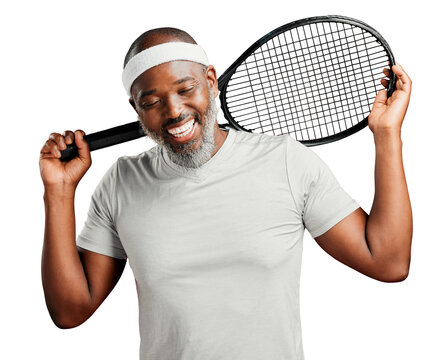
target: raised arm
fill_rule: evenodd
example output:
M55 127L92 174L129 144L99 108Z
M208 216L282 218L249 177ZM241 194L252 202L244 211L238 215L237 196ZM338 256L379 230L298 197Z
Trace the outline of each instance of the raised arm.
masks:
M71 328L79 325L88 319L109 294L119 279L124 269L125 261L86 251L79 253L76 246L75 229L74 197L76 188L80 180L91 165L91 158L88 145L83 138L83 132L78 130L74 133L70 131L65 132L64 136L57 133L51 134L48 141L43 146L40 153L40 170L45 189L44 197L45 207L45 231L42 255L42 280L47 308L55 324L61 328ZM59 149L63 149L75 140L80 155L68 162L61 162Z
M408 275L410 262L412 231L412 211L404 171L402 155L401 127L409 102L411 90L411 80L407 74L400 65L395 65L392 69L397 76L396 90L388 100L385 90L380 91L375 100L372 111L369 117L369 127L373 133L375 144L375 194L372 208L368 216L362 209L358 209L324 234L316 238L317 243L328 253L343 263L375 279L387 282L403 281ZM382 80L383 85L387 87L387 80Z

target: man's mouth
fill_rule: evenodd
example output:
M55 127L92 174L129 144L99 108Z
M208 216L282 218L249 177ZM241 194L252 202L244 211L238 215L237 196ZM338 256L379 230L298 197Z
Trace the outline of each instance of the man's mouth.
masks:
M168 129L166 129L169 134L176 138L181 138L188 135L193 131L195 126L196 120L195 118L192 118L181 126L175 127Z

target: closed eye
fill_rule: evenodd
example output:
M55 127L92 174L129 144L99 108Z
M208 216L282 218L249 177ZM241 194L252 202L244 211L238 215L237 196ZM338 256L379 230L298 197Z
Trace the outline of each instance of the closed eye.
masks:
M190 92L194 89L194 86L191 86L184 88L178 91L179 94L184 94Z
M156 105L159 101L160 100L154 100L156 101L146 102L141 105L142 109L143 108L147 109L152 107Z

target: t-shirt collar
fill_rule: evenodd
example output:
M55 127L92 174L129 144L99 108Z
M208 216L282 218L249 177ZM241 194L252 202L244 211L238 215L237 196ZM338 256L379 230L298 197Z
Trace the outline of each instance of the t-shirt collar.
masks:
M186 177L195 178L200 178L205 177L216 167L225 160L234 141L236 134L236 130L229 130L226 138L224 142L220 148L215 155L204 164L198 168L186 168L175 163L169 158L167 151L165 148L159 145L159 152L162 164L168 167L172 171L178 175Z

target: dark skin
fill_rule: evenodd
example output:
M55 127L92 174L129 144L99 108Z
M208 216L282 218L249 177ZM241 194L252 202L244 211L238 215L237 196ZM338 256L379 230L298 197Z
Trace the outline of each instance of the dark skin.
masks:
M132 86L130 102L144 124L158 135L162 137L173 146L174 151L178 151L184 143L194 142L192 149L198 148L202 142L202 132L205 119L205 112L209 106L208 98L211 90L214 97L218 95L217 79L216 72L213 66L207 66L203 72L202 65L187 61L176 61L162 64L145 72L136 79ZM192 135L183 138L177 138L170 136L167 130L180 127L192 119L197 114L203 123L197 123ZM222 145L228 133L221 130L216 122L214 136L215 146L214 155ZM177 122L173 122L183 114L184 120Z
M119 279L125 267L126 261L117 259L87 251L78 252L75 243L75 225L74 198L76 187L80 179L87 170L91 163L90 153L82 131L78 130L76 132L66 131L64 136L53 133L42 149L40 159L40 168L45 187L44 199L45 203L45 228L44 243L42 255L42 279L47 307L54 322L59 328L69 328L74 327L82 323L92 315L112 290ZM72 143L73 138L79 149L79 156L66 164L59 161L58 149L64 149L66 144Z
M76 248L74 197L77 185L91 165L90 151L81 130L51 134L40 152L40 170L45 189L44 195L46 214L45 233L42 257L42 278L47 306L54 323L61 328L71 328L79 325L88 319L106 298L120 278L125 266L125 261L84 250L79 252ZM360 272L375 279L386 282L401 281L407 277L409 267L412 230L412 215L402 161L401 127L410 97L411 81L400 66L394 66L393 70L399 78L396 91L388 101L384 91L379 93L369 118L369 126L373 133L376 147L375 185L375 198L369 216L361 209L356 210L324 234L316 238L317 243L329 254L343 263ZM167 134L167 130L184 124L197 114L202 120L189 135L188 141L195 141L193 147L199 146L208 102L209 88L216 97L218 93L216 71L209 65L203 73L201 65L186 61L177 61L169 64L163 64L147 71L134 82L130 102L146 126L169 141L174 147L181 144L182 140ZM60 151L74 141L78 148L79 156L68 162L60 162ZM227 134L215 125L215 154L222 145ZM181 113L187 114L180 123L173 124L172 119L178 118ZM157 38L152 45L165 41L165 38Z

